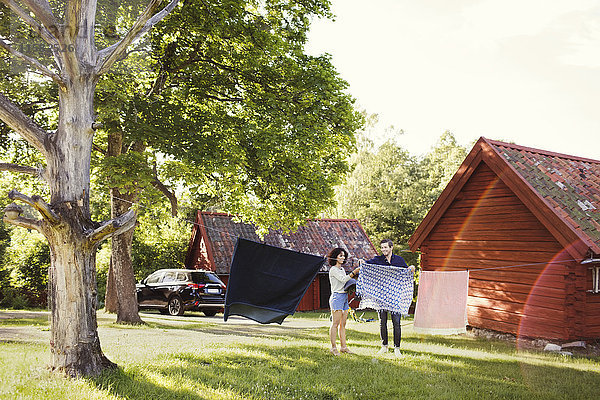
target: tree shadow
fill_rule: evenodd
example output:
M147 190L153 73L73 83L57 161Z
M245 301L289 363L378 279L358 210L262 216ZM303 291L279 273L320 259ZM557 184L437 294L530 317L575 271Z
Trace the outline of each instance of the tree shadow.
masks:
M452 348L460 348L486 352L513 352L535 354L545 357L553 354L544 351L542 347L535 347L528 342L522 343L518 339L514 340L493 339L482 337L473 337L465 335L449 336L423 335L414 335L409 337L403 338L403 341L414 344L419 344L424 343L430 345L434 345ZM573 354L572 358L577 358L600 361L600 357L592 353L584 351L577 351L577 349L572 349Z
M121 398L132 399L213 399L218 397L248 399L294 399L298 398L319 399L343 399L366 398L370 399L421 398L469 399L476 397L495 399L525 398L540 399L595 398L600 373L553 365L539 365L534 362L489 357L484 359L467 356L442 354L427 352L404 351L405 357L399 360L389 357L375 357L355 354L336 357L330 356L324 347L296 345L274 345L251 344L229 346L225 349L199 354L184 353L172 355L153 364L133 366L106 374L93 381L97 387Z
M178 319L161 321L156 319L151 321L147 321L145 326L135 326L129 328L136 329L141 329L152 328L166 330L183 330L209 334L219 336L229 336L233 335L250 338L293 339L326 340L328 337L329 326L310 327L270 324L228 322L226 323L204 322L196 322L190 321L182 325ZM347 335L350 341L373 341L373 343L379 343L379 335L351 329L347 328Z

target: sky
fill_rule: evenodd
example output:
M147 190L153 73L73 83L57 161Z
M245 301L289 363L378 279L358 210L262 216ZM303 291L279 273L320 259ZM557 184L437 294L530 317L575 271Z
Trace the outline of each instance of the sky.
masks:
M491 139L512 142L525 146L594 159L600 159L600 0L331 0L335 20L315 20L312 25L306 52L313 55L328 53L341 77L349 83L348 92L356 99L358 108L379 116L378 132L391 125L405 133L397 136L397 143L415 155L425 154L435 144L444 131L451 130L460 145L468 147L481 136Z

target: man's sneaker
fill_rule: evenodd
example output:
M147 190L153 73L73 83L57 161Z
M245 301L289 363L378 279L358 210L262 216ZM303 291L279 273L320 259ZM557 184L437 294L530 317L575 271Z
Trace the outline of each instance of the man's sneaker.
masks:
M394 354L397 358L401 358L402 356L402 352L401 354L400 349L399 347L395 347L394 350Z
M386 345L382 346L378 351L377 354L383 354L387 353L388 349L388 346L384 346Z

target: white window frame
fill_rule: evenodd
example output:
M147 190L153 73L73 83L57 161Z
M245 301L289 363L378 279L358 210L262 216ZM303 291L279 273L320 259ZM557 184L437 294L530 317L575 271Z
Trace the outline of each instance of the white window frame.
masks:
M592 274L592 290L588 290L588 292L593 293L600 293L600 265L595 265L591 267L588 268L591 270Z

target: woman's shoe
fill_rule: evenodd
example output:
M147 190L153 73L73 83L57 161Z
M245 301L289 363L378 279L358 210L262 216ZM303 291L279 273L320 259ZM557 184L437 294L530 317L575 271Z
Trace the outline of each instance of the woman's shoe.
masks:
M331 354L335 356L339 356L340 354L340 352L336 349L338 348L331 348L330 351Z
M341 347L340 350L341 353L345 353L352 354L354 353L347 347Z

